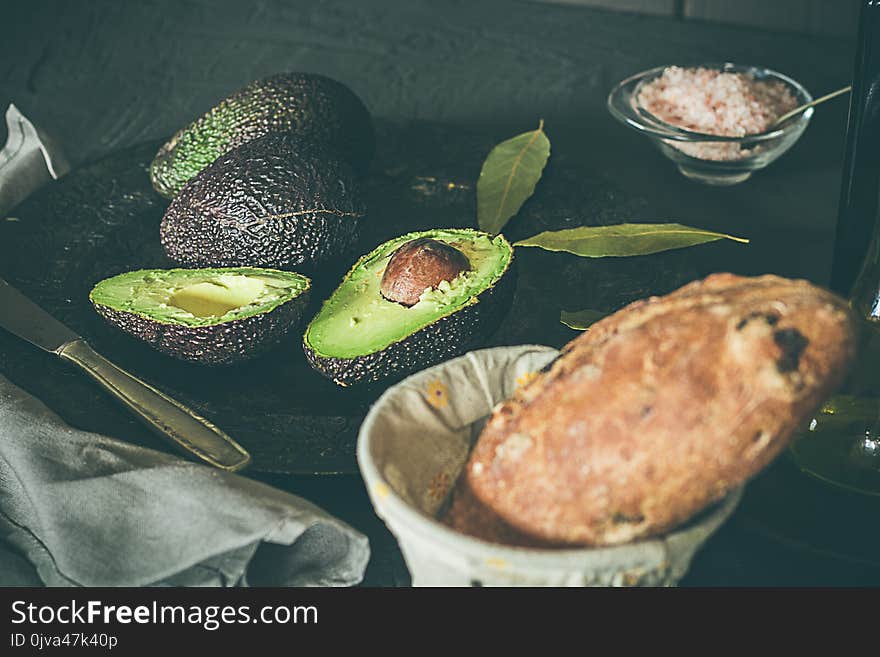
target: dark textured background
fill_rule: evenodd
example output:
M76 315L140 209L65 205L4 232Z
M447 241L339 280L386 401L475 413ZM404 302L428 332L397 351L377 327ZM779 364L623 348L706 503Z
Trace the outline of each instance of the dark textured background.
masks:
M160 2L27 2L6 10L6 36L0 43L0 105L11 101L58 139L77 165L140 142L162 139L224 95L256 77L287 69L318 71L344 81L362 97L375 116L391 121L432 121L494 140L530 128L543 117L555 151L582 180L610 179L621 189L621 202L643 198L641 220L671 219L751 237L751 246L718 243L687 251L688 264L700 271L774 272L826 282L837 202L846 103L840 101L818 110L804 137L784 158L745 184L727 189L704 188L686 180L639 136L615 124L603 107L607 91L622 77L659 64L727 60L764 65L792 75L816 94L839 87L850 79L853 43L842 41L508 0L445 1L395 0L248 3L168 0ZM782 460L750 487L741 509L699 555L685 584L880 584L875 503L813 484ZM393 540L372 513L358 477L313 478L263 474L262 479L308 497L370 534L374 554L366 582L372 584L405 584L408 579Z
M832 36L851 37L855 35L861 2L856 0L710 0L529 0L554 4L570 4L673 17L688 21L707 21L783 31Z
M509 0L394 0L248 3L199 1L91 2L34 2L16 4L7 35L0 44L0 105L11 99L28 115L60 138L76 162L83 162L123 146L167 136L230 91L255 78L286 69L314 70L343 80L361 96L376 117L433 120L501 135L530 128L543 116L555 148L573 154L585 175L602 171L651 202L651 214L755 236L748 261L727 245L702 250L699 259L708 268L728 268L750 273L768 271L825 279L828 269L828 248L836 206L846 102L837 102L819 111L804 138L787 156L755 180L734 189L710 189L687 182L639 136L616 125L604 109L605 96L616 81L636 71L665 63L727 60L757 63L785 72L818 93L846 84L852 66L850 42Z

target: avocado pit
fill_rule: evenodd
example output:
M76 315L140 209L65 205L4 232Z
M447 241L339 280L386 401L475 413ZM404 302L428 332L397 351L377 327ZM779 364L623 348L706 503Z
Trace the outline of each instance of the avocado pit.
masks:
M426 290L435 288L443 281L453 281L460 273L471 270L471 265L467 257L458 249L444 242L429 238L418 238L401 245L391 257L381 279L380 292L385 299L409 307L415 305Z

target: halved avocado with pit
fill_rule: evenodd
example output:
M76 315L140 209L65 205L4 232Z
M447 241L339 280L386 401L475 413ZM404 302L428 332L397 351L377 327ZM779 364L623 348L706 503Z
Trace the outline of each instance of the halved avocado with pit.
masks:
M141 270L124 273L101 281L91 291L90 300L97 311L110 323L175 358L203 364L222 365L248 360L274 347L300 321L309 296L310 279L297 273L268 269L243 267L236 268Z
M409 373L464 353L494 332L511 304L515 283L512 245L503 237L469 229L434 229L400 236L382 244L355 264L309 325L303 337L303 350L313 368L342 386L376 381ZM425 288L414 295L410 289L414 284ZM398 280L388 280L391 273Z

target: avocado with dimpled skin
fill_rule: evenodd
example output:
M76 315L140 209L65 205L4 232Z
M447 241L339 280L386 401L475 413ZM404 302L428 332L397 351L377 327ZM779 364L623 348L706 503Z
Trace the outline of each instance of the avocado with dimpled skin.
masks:
M365 212L360 186L352 167L315 143L302 141L294 135L282 133L269 135L249 142L219 158L189 182L167 208L160 227L160 240L168 256L182 265L196 267L252 266L311 272L348 255L358 237L359 223Z
M356 263L308 326L303 338L303 348L311 367L341 386L373 382L404 375L463 353L494 332L510 306L514 291L513 248L504 237L469 229L433 229L404 235L384 243ZM383 290L404 289L403 303L385 298ZM414 281L425 286L412 306L409 289ZM397 281L389 281L385 274L390 270Z
M321 75L305 73L283 73L255 81L226 98L204 115L176 133L159 151L150 166L150 179L157 192L170 199L177 195L186 183L222 155L252 140L273 133L287 132L320 145L350 163L357 171L365 171L371 162L375 146L374 132L369 112L354 92L341 83Z
M277 345L300 320L309 298L310 280L297 273L257 268L218 268L214 269L158 269L127 272L101 281L91 290L90 299L97 312L111 324L173 357L202 364L225 365L250 359Z

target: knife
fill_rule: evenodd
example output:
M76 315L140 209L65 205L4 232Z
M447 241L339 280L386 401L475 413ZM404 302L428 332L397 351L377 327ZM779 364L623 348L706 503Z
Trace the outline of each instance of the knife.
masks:
M119 400L154 432L211 465L229 471L238 471L251 462L248 452L221 430L192 410L117 366L93 350L85 340L0 278L0 327L48 352L53 353L81 368L100 385Z

